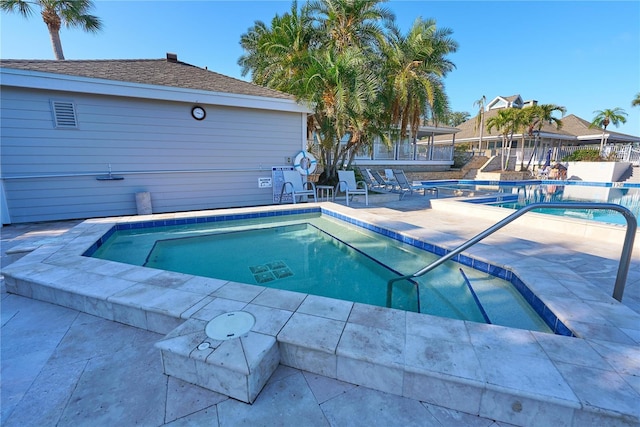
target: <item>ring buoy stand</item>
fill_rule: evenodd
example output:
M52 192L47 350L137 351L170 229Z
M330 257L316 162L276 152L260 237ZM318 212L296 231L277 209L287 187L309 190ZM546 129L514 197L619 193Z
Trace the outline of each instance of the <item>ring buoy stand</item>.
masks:
M294 163L294 168L302 175L308 175L312 174L315 170L317 165L317 161L312 154L305 151L301 151L295 158Z

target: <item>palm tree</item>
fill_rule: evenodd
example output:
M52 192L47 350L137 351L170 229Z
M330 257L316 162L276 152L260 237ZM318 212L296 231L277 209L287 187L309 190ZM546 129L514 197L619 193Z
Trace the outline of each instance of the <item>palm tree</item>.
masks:
M379 25L381 21L385 26L390 26L396 18L390 10L379 5L386 0L313 0L309 5L310 14L315 18L316 28L319 34L325 35L325 43L341 52L349 48L368 49L382 42L384 31Z
M459 125L462 123L466 122L470 117L470 113L465 111L466 112L449 112L447 115L446 124L454 127Z
M605 144L605 134L607 126L612 123L613 125L617 127L621 124L626 123L626 119L627 113L622 109L618 107L612 109L599 110L593 111L596 115L590 125L591 128L598 128L602 127L603 130L601 140L600 151L601 153Z
M635 97L632 101L631 105L634 106L640 106L640 92L638 92L635 96Z
M310 105L314 106L314 120L320 135L326 173L329 178L336 176L338 166L344 163L348 155L352 154L359 143L362 129L369 126L362 121L367 112L372 112L371 105L376 102L377 89L379 85L377 77L372 71L366 56L362 55L358 48L351 48L339 53L333 49L322 50L314 53L311 65L306 71L305 79ZM349 137L346 146L341 144L345 136Z
M390 131L393 126L405 133L409 126L415 136L422 116L429 110L435 121L442 119L449 108L442 79L454 66L444 55L457 50L457 44L449 38L450 30L436 30L434 22L418 20L405 38L393 26L393 14L379 6L382 0L316 0L302 7L299 12L295 1L287 14L273 18L269 26L259 21L240 38L245 52L238 62L241 66L243 75L250 73L254 83L291 93L313 110L308 126L318 138L321 162L329 179L335 178L338 165L350 163L357 148L371 145L374 137Z
M563 117L567 109L563 106L559 106L555 104L539 104L527 108L522 111L526 111L525 121L528 125L528 133L530 136L535 134L534 145L531 155L526 168L528 170L531 164L533 158L536 152L539 141L540 140L539 135L542 128L545 124L555 124L556 129L561 129L563 125L562 120L557 118L552 115L556 112L560 112Z
M484 94L481 98L474 102L473 106L478 106L478 115L476 121L475 128L480 130L479 139L479 144L478 149L481 150L482 148L482 142L484 127L484 117L485 109L486 97Z
M93 7L93 2L89 0L0 0L0 9L6 12L12 13L16 12L27 18L34 14L33 6L36 5L40 7L43 20L48 28L55 57L58 60L65 60L59 33L62 23L69 27L79 27L88 32L98 32L101 28L102 24L99 18L93 15L88 14L89 10Z
M521 110L517 108L506 108L498 111L496 115L487 120L487 131L490 132L494 127L498 130L502 136L502 155L501 166L502 170L506 170L508 166L508 160L511 151L513 136L516 130L521 128L522 117ZM505 148L506 150L506 157L505 154Z
M294 95L299 102L310 104L311 97L310 86L306 83L307 70L312 66L313 48L318 45L317 41L318 35L313 28L308 6L298 9L297 2L293 1L289 11L281 16L276 15L267 26L263 21L257 21L241 37L239 41L245 53L237 60L243 76L250 74L253 83ZM308 140L314 133L321 141L320 147L324 147L324 134L320 131L319 106L309 105L317 113L308 116L307 121ZM324 156L319 155L322 164L322 160Z
M241 36L240 43L245 52L239 59L238 63L242 68L241 73L245 77L250 71L253 83L292 94L301 99L306 99L306 92L301 79L310 62L310 51L315 35L311 26L311 20L308 13L308 8L304 7L298 12L297 2L293 1L289 12L281 16L276 15L272 20L269 28L262 21L256 21L253 27Z
M315 113L309 116L308 128L314 130L320 146L320 159L327 175L330 179L335 177L338 164L344 164L346 156L352 155L362 142L366 143L364 129L376 128L371 122L376 110L374 106L376 91L380 86L375 74L377 61L370 59L375 49L370 45L381 40L383 34L377 25L381 20L394 18L378 6L379 0L323 0L307 4L299 11L294 0L289 12L281 16L273 17L270 27L259 21L241 37L241 44L246 53L237 61L242 67L243 76L250 72L254 83L291 93L300 101L306 103ZM347 138L348 144L341 144Z
M419 17L413 24L407 35L403 35L396 27L392 29L387 40L382 46L382 78L384 83L383 96L387 103L389 124L397 126L400 137L405 137L408 128L415 137L426 109L431 109L432 121L437 122L445 118L448 103L444 89L443 78L456 66L445 56L456 51L459 45L449 37L452 31L446 28L437 30L435 20L423 20Z

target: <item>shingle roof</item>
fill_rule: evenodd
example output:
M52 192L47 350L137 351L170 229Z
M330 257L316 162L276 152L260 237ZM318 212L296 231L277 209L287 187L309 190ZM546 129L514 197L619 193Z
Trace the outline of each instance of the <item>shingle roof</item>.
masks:
M541 130L541 133L557 135L557 139L562 139L562 136L567 136L571 138L579 137L594 136L599 140L602 131L598 128L589 128L591 123L573 114L570 114L561 118L562 126L559 130L554 124L545 123ZM460 130L455 137L457 141L479 139L479 132L476 128L477 116L476 116L457 126ZM495 128L488 132L486 126L488 119L497 115L500 109L485 111L484 119L485 123L485 129L483 133L483 138L488 138L492 137L496 138L501 137L499 130ZM607 131L609 141L621 140L625 141L628 140L629 135L618 133L608 128ZM435 142L451 141L451 135L435 136Z
M506 96L501 97L503 98L509 102L513 102L519 98L520 98L520 95L513 95L511 96Z
M8 60L2 59L0 63L1 67L8 68L85 77L154 85L166 86L201 90L295 100L293 96L191 65L177 60L173 61L165 59L105 60Z

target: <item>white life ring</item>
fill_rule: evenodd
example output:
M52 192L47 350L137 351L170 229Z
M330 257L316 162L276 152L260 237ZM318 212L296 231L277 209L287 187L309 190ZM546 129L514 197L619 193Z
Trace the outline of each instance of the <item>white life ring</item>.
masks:
M305 151L301 151L295 158L294 163L294 168L302 175L308 175L312 174L315 170L317 165L317 161L312 154Z

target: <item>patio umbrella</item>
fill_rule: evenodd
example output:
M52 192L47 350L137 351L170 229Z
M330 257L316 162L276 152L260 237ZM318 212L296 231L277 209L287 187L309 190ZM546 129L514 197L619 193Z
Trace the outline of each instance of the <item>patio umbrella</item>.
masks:
M551 160L551 155L552 151L553 150L549 149L546 155L546 159L543 168L546 168L550 166Z

